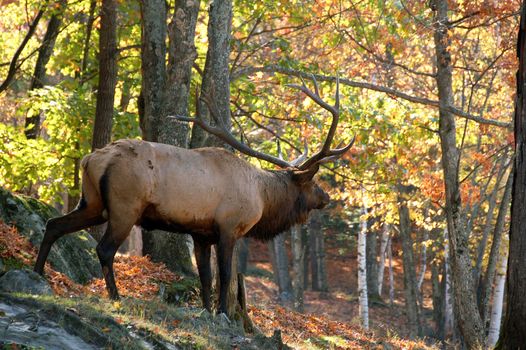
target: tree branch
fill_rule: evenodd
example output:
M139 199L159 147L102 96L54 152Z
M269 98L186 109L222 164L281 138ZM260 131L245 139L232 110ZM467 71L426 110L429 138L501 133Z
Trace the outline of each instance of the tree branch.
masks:
M231 76L231 82L243 76L252 74L257 72L278 73L303 78L310 79L314 78L319 81L335 82L337 77L318 74L313 74L289 68L282 67L278 65L268 65L259 67L246 67L233 72ZM414 96L398 90L374 84L363 82L359 82L344 78L340 78L340 83L347 86L371 90L385 93L392 97L400 98L411 102L435 107L439 107L439 101L422 97ZM454 106L450 106L446 109L457 116L471 120L479 123L508 128L511 128L511 123L491 119L487 119L479 116L467 113Z
M39 22L42 17L44 13L44 7L42 7L37 14L30 25L28 31L26 35L20 44L13 57L10 63L8 72L7 76L4 81L0 86L0 92L6 90L11 83L14 78L16 71L18 67L17 62L19 57L30 39L33 35Z

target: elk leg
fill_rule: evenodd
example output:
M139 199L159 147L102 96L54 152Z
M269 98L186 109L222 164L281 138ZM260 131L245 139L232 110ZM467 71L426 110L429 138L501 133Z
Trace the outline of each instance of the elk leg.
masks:
M88 207L80 207L61 217L51 219L47 221L45 232L39 251L36 263L33 270L41 275L43 275L44 266L52 246L59 238L67 234L75 232L92 226L101 224L106 221L101 215L101 213L94 213L93 210L88 210Z
M203 242L199 240L194 238L194 251L201 284L201 296L204 308L211 312L211 283L212 279L210 259L211 255L211 244Z
M232 264L233 248L234 250L235 240L231 238L228 238L228 234L223 234L217 246L218 250L218 259L220 283L219 306L218 313L224 313L228 315L228 292L231 280Z
M97 246L96 251L102 268L102 272L105 279L107 290L110 298L117 301L119 298L118 290L116 286L113 268L114 257L118 249L122 243L128 236L133 224L127 225L115 225L115 222L110 221L107 230Z

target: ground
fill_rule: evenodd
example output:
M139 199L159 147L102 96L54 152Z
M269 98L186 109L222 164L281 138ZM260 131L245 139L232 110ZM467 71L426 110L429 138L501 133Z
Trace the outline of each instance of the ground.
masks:
M3 299L5 309L15 304L25 309L23 315L38 315L37 319L45 318L49 324L64 324L74 320L80 325L73 330L76 335L100 348L99 344L109 344L113 348L168 348L172 345L185 349L282 349L280 338L288 347L300 349L432 349L439 348L423 340L411 341L403 339L403 309L398 298L394 307L373 306L371 310L372 331L363 331L357 323L357 304L352 293L356 288L353 263L349 256L341 255L328 260L330 293L306 292L306 313L300 314L276 304L276 287L268 277L246 276L250 317L261 334L245 334L239 326L218 316L213 316L200 308L196 280L175 275L169 271L161 264L155 264L146 257L117 256L115 267L119 291L124 298L116 303L107 298L102 279L96 279L84 286L72 281L64 275L46 265L46 274L56 295L52 297L20 295L10 296L0 294L0 305ZM14 227L0 223L0 256L9 268L31 266L35 257L35 250L25 238L19 235ZM254 243L251 263L261 271L271 268L264 260L265 246ZM0 310L0 322L4 318L10 323L16 318ZM0 348L10 346L0 340Z

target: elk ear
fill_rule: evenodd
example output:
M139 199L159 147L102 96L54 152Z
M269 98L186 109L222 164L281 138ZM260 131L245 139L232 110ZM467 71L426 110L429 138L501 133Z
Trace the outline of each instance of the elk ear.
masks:
M296 170L292 171L292 177L293 181L300 183L305 183L312 180L312 179L317 172L319 168L319 164L316 164L311 167L305 170Z

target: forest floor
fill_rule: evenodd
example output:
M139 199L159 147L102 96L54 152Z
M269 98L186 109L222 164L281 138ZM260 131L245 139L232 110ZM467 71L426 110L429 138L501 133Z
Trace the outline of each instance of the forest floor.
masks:
M356 251L338 249L338 244L333 244L329 241L326 257L329 292L323 292L312 291L309 287L304 293L304 314L311 315L342 323L360 329L357 289L357 266ZM390 305L389 299L388 270L385 271L382 300L371 301L369 311L370 333L381 339L406 339L409 333L405 311L403 291L403 273L401 257L397 253L397 245L395 241L393 248L394 303ZM253 240L250 244L249 265L249 271L257 271L246 276L246 281L248 293L247 299L250 304L255 305L273 307L279 307L278 288L272 277L272 268L268 254L267 245ZM423 303L424 333L431 334L433 325L430 320L432 307L431 290L428 273L423 285ZM430 346L437 345L435 340L427 338L422 340Z
M47 317L59 324L72 319L80 325L76 330L79 336L89 339L94 336L99 343L110 342L112 348L151 348L163 348L203 349L264 349L281 348L280 341L275 342L276 330L280 330L283 343L294 349L439 349L431 341L425 340L410 341L405 339L403 304L398 293L394 307L373 305L370 311L372 331L363 331L359 325L357 318L357 302L353 292L357 289L353 255L328 254L329 293L321 293L309 291L305 292L305 313L298 313L277 304L277 288L269 277L259 276L270 270L269 262L265 260L266 244L253 243L251 249L252 271L259 271L258 276L250 273L246 279L250 317L262 334L245 334L239 327L217 316L211 316L199 306L197 280L177 276L169 271L161 264L155 264L146 257L117 256L115 266L117 284L123 299L119 302L113 302L107 298L103 280L97 278L87 285L76 284L64 275L46 265L46 275L55 293L55 297L39 297L23 295L3 296L4 306L17 304L28 310L25 314ZM32 266L36 251L25 238L17 233L16 229L0 222L0 259L18 268ZM167 303L158 296L171 293L172 286L182 287L183 293L174 293L176 303ZM0 310L0 320L9 318L5 311ZM397 281L396 291L403 290ZM397 276L401 276L397 263L396 268ZM11 346L0 341L0 346ZM79 328L87 330L85 335Z

